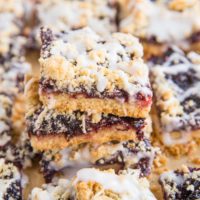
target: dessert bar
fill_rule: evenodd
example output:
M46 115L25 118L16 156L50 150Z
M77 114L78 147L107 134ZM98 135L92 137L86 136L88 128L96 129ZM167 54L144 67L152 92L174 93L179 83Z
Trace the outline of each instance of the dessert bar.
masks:
M0 52L0 92L4 92L8 93L8 92L13 95L17 94L19 92L23 92L24 86L23 81L24 83L24 75L31 71L31 69L30 64L26 62L24 57L23 57L25 53L25 45L26 41L24 37L18 36L11 38L7 46L8 46L8 50L1 54Z
M0 158L2 158L6 160L6 162L11 162L15 164L19 169L24 169L28 167L32 166L32 162L34 158L38 155L38 152L32 148L30 141L26 132L23 132L17 142L15 143L12 141L11 141L2 147L0 147Z
M41 31L42 44L40 62L41 66L40 89L40 98L44 105L59 110L73 111L75 110L86 111L94 113L101 113L138 118L142 118L147 117L151 106L152 97L152 93L149 82L148 75L148 69L142 59L143 51L142 47L137 38L128 34L118 33L114 33L108 37L101 37L88 28L55 34L49 29L43 28Z
M200 198L200 169L196 168L192 168L184 166L181 169L173 171L171 171L163 173L160 177L160 183L162 187L162 189L164 193L164 199L167 200L196 200Z
M97 169L91 168L86 168L78 171L75 177L70 181L63 179L59 179L58 183L54 183L45 185L41 188L34 188L30 196L30 200L43 200L44 196L48 199L56 200L61 199L70 199L85 200L98 199L121 200L139 200L143 199L148 200L156 200L149 188L149 184L146 178L140 178L138 170L132 171L134 170L122 171L119 175L115 174L113 170L101 171Z
M161 56L157 57L155 56L150 59L151 70L151 74L152 86L155 93L155 104L157 115L154 115L154 121L155 129L157 134L161 139L165 145L170 145L183 144L194 139L199 141L200 135L200 94L199 90L200 86L200 55L194 52L191 52L186 55L179 49L176 47L171 47Z
M22 194L21 179L21 175L17 168L11 163L7 162L3 159L0 159L0 185L1 183L0 192L0 199L3 200L13 199L18 200L22 200Z
M85 112L76 111L70 112L59 112L54 109L51 109L44 106L42 104L39 100L38 91L37 87L38 83L37 79L32 78L27 84L26 87L26 93L28 104L28 111L26 115L26 119L27 129L29 134L31 138L31 142L34 148L41 150L57 149L61 149L70 146L76 147L77 145L90 142L99 144L115 140L118 141L131 140L138 141L142 139L145 135L149 137L149 131L151 131L151 123L149 119L140 118L120 117L114 115L110 115L101 113L97 114L92 114Z
M64 0L54 1L42 1L36 5L36 18L35 22L36 26L31 35L32 45L41 45L40 34L40 27L45 26L50 28L56 32L73 30L78 29L89 26L96 32L101 35L107 35L117 30L117 15L116 17L117 5L113 1L97 0L89 1L91 0L79 1L81 0L75 1L66 1Z
M115 165L119 166L121 170L122 169L126 169L130 168L135 169L140 169L140 176L146 176L150 174L153 161L157 154L159 152L157 148L152 147L150 143L147 139L137 142L130 141L118 142L115 141L99 145L94 143L93 145L89 143L80 145L76 148L66 148L60 151L45 151L42 155L41 161L40 162L41 170L47 183L50 182L54 175L59 172L64 172L65 169L69 168L94 165L98 167L104 166Z
M197 39L196 35L198 35L200 30L200 25L199 21L200 15L200 2L197 0L192 1L184 0L159 1L159 0L151 1L153 0L128 0L124 6L126 7L122 19L120 23L120 30L123 32L130 33L138 37L143 41L145 50L147 54L159 54L163 50L170 44L175 44L180 46L188 50L193 47L194 42L192 41ZM200 45L200 40L197 40L196 47Z

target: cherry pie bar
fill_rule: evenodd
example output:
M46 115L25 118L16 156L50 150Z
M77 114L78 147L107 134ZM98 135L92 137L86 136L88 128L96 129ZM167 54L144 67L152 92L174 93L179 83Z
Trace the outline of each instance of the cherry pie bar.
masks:
M176 47L172 47L167 50L162 56L158 57L152 57L150 61L150 65L152 65L151 72L152 86L154 90L155 94L155 105L157 113L154 117L155 126L158 137L160 137L164 144L169 145L184 144L194 139L199 141L200 135L200 76L200 55L194 52L191 52L186 55L179 49Z
M160 178L160 183L162 187L164 194L164 199L167 200L198 200L200 197L200 169L198 168L192 168L184 166L181 169L173 171L166 172L161 175Z
M131 170L123 171L119 174L115 174L114 170L101 171L97 169L91 168L85 168L78 171L76 175L71 181L64 179L60 179L57 183L53 183L45 185L41 188L34 188L30 196L30 200L39 200L50 199L54 200L65 199L88 200L95 199L104 200L102 199L115 200L134 200L132 199L139 200L143 199L148 200L156 200L149 188L149 184L146 178L141 178L138 171L136 169L135 171Z
M188 50L193 48L200 51L200 41L198 36L200 32L200 25L199 21L200 15L200 1L196 0L171 0L167 1L151 0L129 0L124 2L126 3L125 8L126 6L122 19L120 23L120 30L123 32L130 33L134 35L139 37L143 41L146 52L146 54L154 54L158 55L170 44L175 44L183 48Z
M149 82L148 75L148 69L142 60L143 52L142 47L137 38L128 34L118 33L114 33L109 37L101 37L88 28L73 31L61 32L55 35L51 29L42 28L41 32L42 44L40 62L41 67L40 88L40 98L44 105L62 111L75 111L73 110L87 111L93 113L100 113L111 114L123 117L143 118L147 117L151 106L152 98L152 93Z

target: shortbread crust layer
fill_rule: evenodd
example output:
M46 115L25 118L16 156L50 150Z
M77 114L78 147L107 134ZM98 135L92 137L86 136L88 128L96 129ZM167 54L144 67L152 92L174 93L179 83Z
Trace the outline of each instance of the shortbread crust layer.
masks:
M127 116L137 118L143 118L147 117L150 110L149 104L151 104L151 99L147 100L148 101L142 100L135 103L121 102L121 104L118 100L110 98L112 99L105 98L107 99L85 97L85 95L83 94L79 94L71 95L63 93L49 93L41 92L40 95L40 99L44 104L44 105L48 107L52 107L59 111L65 111L69 112L73 111L77 109L81 111L83 111L87 110L88 112L99 113L112 113L113 115L122 116L120 117ZM124 97L121 98L125 98L125 95ZM137 97L140 98L140 96Z

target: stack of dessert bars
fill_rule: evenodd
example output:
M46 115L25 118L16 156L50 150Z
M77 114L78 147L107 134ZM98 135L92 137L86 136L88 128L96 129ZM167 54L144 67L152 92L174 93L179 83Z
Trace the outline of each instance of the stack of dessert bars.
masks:
M151 122L149 116L152 100L152 93L148 77L148 68L144 63L142 58L143 54L143 49L137 38L127 34L119 33L114 33L109 36L104 37L99 35L88 27L82 29L63 32L54 32L48 28L42 28L41 33L42 47L39 61L41 69L39 78L31 78L26 85L26 93L28 100L28 110L26 118L28 130L31 140L32 146L40 151L44 151L41 163L42 168L47 178L51 179L53 173L59 171L64 168L72 166L94 164L99 166L112 164L116 164L123 168L140 168L142 177L150 173L152 162L157 151L150 144L149 139L151 128Z

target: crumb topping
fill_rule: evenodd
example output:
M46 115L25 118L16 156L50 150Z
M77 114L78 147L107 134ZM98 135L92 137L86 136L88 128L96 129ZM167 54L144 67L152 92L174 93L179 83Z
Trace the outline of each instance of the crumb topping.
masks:
M137 38L134 37L128 34L118 33L114 33L108 38L103 38L94 33L91 29L87 28L84 29L53 35L52 31L48 29L42 29L41 37L43 42L40 61L42 68L41 74L43 79L52 79L60 90L64 89L64 90L72 93L81 92L83 87L87 94L92 90L95 90L100 93L105 92L109 93L115 91L116 89L125 91L131 96L136 96L139 92L146 97L152 95L148 78L148 69L141 58L143 54L142 47Z

